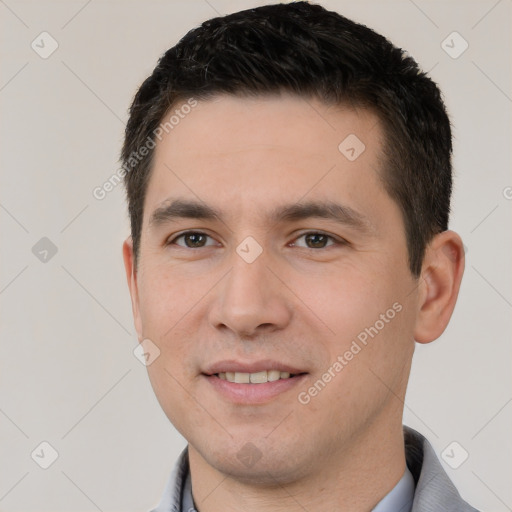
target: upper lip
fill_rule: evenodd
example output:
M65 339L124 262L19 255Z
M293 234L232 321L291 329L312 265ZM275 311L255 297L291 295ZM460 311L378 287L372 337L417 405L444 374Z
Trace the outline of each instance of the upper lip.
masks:
M307 373L303 370L278 361L268 359L249 362L246 362L234 360L225 360L216 362L208 366L203 372L205 375L212 375L223 372L255 373L267 370L277 370L294 374Z

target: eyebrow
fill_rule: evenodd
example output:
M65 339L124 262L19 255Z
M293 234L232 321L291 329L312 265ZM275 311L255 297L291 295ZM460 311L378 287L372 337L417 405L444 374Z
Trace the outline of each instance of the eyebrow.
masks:
M221 220L221 212L213 207L200 202L191 200L176 199L174 200L167 200L150 215L149 226L159 227L161 225L179 218L190 218L206 220Z
M366 233L372 232L374 228L369 219L351 207L331 201L310 201L295 203L278 207L269 213L268 218L271 222L290 222L304 220L310 218L321 218L331 220ZM148 225L155 228L174 220L184 218L223 222L223 216L221 210L202 202L182 199L175 199L166 201L152 213Z

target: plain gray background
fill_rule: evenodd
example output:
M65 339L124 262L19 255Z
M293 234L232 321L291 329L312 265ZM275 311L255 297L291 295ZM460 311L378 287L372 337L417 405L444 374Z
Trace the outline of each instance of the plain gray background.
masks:
M145 511L157 504L175 459L185 444L160 409L147 378L146 369L132 354L137 342L121 256L121 244L129 232L123 188L119 185L100 202L91 193L119 169L118 156L129 104L140 82L151 72L159 56L189 30L208 18L269 2L209 0L169 1L125 1L117 0L41 1L1 0L1 66L0 82L2 183L0 188L1 258L0 291L2 350L0 360L0 511ZM442 462L463 496L477 508L497 512L512 510L510 477L512 473L511 306L511 95L511 0L426 1L337 1L320 3L373 28L408 50L441 87L452 119L455 142L455 182L451 228L461 233L467 248L466 273L452 322L441 338L432 344L417 347L403 421L426 435L440 456L448 445L452 465L470 455L456 470ZM46 470L35 463L52 455L44 440L59 453L54 463Z

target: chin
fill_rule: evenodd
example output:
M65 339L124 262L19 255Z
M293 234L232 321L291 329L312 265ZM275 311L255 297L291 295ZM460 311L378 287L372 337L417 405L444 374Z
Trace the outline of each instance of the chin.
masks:
M203 457L210 466L220 472L246 484L265 487L280 486L299 480L312 470L311 460L304 448L313 444L305 443L303 439L295 443L289 441L290 439L274 439L272 443L267 437L246 436L243 441L234 441L228 446L225 441L217 445L223 448L219 450L211 450L211 446L195 448L197 452Z

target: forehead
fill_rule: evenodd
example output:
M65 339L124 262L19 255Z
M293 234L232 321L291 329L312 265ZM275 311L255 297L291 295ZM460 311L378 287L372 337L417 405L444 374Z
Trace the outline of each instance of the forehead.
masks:
M227 95L217 96L210 100L197 102L197 106L178 117L172 113L180 109L180 105L175 105L163 120L163 123L172 116L174 125L169 127L156 149L157 157L164 152L178 150L173 157L186 156L191 153L197 155L210 154L219 156L226 150L233 153L263 146L311 154L327 151L334 158L339 156L339 143L349 135L357 136L360 140L364 139L369 149L378 150L380 145L380 124L376 115L368 109L354 107L346 105L329 105L317 99L284 94L280 95L253 97L239 97Z
M291 96L244 98L229 96L220 96L211 100L198 102L197 106L181 117L157 144L144 208L145 218L171 196L188 197L205 201L223 210L244 211L278 207L285 202L289 204L302 198L332 200L342 198L349 202L353 201L365 191L371 196L370 191L385 193L377 175L380 164L382 133L378 118L369 110L327 105L314 99Z

